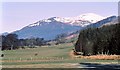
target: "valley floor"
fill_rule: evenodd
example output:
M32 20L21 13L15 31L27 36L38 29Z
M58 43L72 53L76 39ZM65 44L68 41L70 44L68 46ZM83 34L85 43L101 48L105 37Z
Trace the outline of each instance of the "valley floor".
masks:
M104 60L94 59L78 58L71 58L70 53L70 51L74 48L72 43L66 43L68 44L63 44L51 46L47 46L36 48L29 49L29 48L24 49L12 50L3 51L4 55L4 56L5 57L1 58L2 68L102 68L100 67L105 68L109 68L111 67L115 69L118 68L120 69L120 65L118 60L117 59L113 60Z

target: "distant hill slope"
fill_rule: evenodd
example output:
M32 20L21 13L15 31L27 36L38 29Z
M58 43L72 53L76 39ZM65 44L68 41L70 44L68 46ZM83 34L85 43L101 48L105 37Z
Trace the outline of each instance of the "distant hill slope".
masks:
M113 16L105 18L94 14L88 13L90 14L85 14L75 17L71 18L67 18L53 17L46 19L41 20L35 23L29 25L19 30L12 32L13 33L17 34L20 40L21 39L30 38L35 37L35 38L39 37L40 38L44 38L46 40L51 40L55 39L57 35L65 33L69 36L69 34L73 33L77 31L81 31L79 30L84 29L90 27L99 27L105 24L114 20L115 18L116 20L116 16ZM91 18L93 17L95 16L97 16L95 17L99 19L92 18L94 19Z
M74 32L81 29L81 27L79 26L75 26L67 24L61 23L62 22L53 21L51 22L40 22L40 25L36 26L28 26L23 28L23 29L13 32L14 33L18 35L20 39L21 38L27 38L36 37L43 38L47 40L49 40L53 39L58 35L62 33L69 33Z
M91 28L95 27L96 28L106 24L112 22L116 20L118 18L115 16L112 16L108 17L104 19L93 24L88 25L87 28L93 27ZM113 22L113 24L114 24L114 23Z

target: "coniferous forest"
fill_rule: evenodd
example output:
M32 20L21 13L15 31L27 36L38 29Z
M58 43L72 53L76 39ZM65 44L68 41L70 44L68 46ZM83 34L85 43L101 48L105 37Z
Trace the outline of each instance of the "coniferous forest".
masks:
M85 55L94 55L101 54L114 55L112 54L120 55L120 24L116 24L114 25L104 26L97 28L91 28L85 29L80 32L79 37L75 45L75 48L76 52L82 52L84 56Z

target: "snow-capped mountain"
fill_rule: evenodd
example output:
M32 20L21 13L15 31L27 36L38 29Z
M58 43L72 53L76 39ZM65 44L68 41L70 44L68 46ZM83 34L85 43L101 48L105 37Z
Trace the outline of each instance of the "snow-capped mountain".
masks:
M54 17L51 19L52 18L46 19L44 19L37 22L33 24L28 25L31 27L32 26L37 26L41 25L41 22L45 22L49 23L53 21L55 21L68 24L78 26L84 27L90 24L96 23L97 22L105 18L106 17L103 17L99 15L97 15L93 13L86 13L88 14L83 14L79 16L73 17Z
M74 26L69 24L67 24L60 22L55 21L57 20L53 20L57 17L53 17L51 18L50 18L46 20L41 20L35 23L29 25L25 27L20 30L13 32L13 33L17 34L20 39L23 38L24 39L25 38L29 38L33 37L38 38L36 37L43 38L46 40L51 40L56 38L57 36L57 35L65 33L68 34L79 30L83 27L78 26Z
M33 37L38 38L36 37L43 38L46 40L51 40L55 39L57 35L66 33L67 34L74 33L72 32L80 31L82 29L89 27L100 27L102 25L112 21L116 18L115 16L109 17L106 18L92 13L86 13L88 14L83 14L79 16L73 17L63 17L65 18L59 17L53 17L46 19L41 20L37 22L31 24L25 27L20 30L13 32L13 33L17 34L20 39L23 38L29 38Z
M79 25L84 26L84 25L88 25L90 24L85 24L81 25L82 23L83 21L83 23L86 22L91 23L95 23L103 19L104 19L106 18L99 15L92 13L85 13L87 14L83 14L79 16L73 17L66 17L64 18L56 17L55 20L60 22L72 24L74 25L75 23L79 23Z
M95 23L103 19L104 19L106 18L99 15L92 13L86 13L88 14L83 14L77 17L78 20L83 20L81 21L85 20L83 21L88 21L92 23Z

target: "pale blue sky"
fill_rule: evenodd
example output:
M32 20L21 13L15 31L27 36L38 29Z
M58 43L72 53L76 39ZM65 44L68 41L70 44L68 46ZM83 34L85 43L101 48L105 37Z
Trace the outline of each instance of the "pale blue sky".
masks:
M28 25L29 24L36 22L36 21L55 16L64 17L72 17L77 16L84 13L94 13L102 16L117 15L118 11L118 3L116 2L43 2L45 3L41 2L4 2L2 5L2 31L0 31L0 33L3 32L10 32L21 29L23 27Z
M0 0L3 2L118 2L120 0Z

